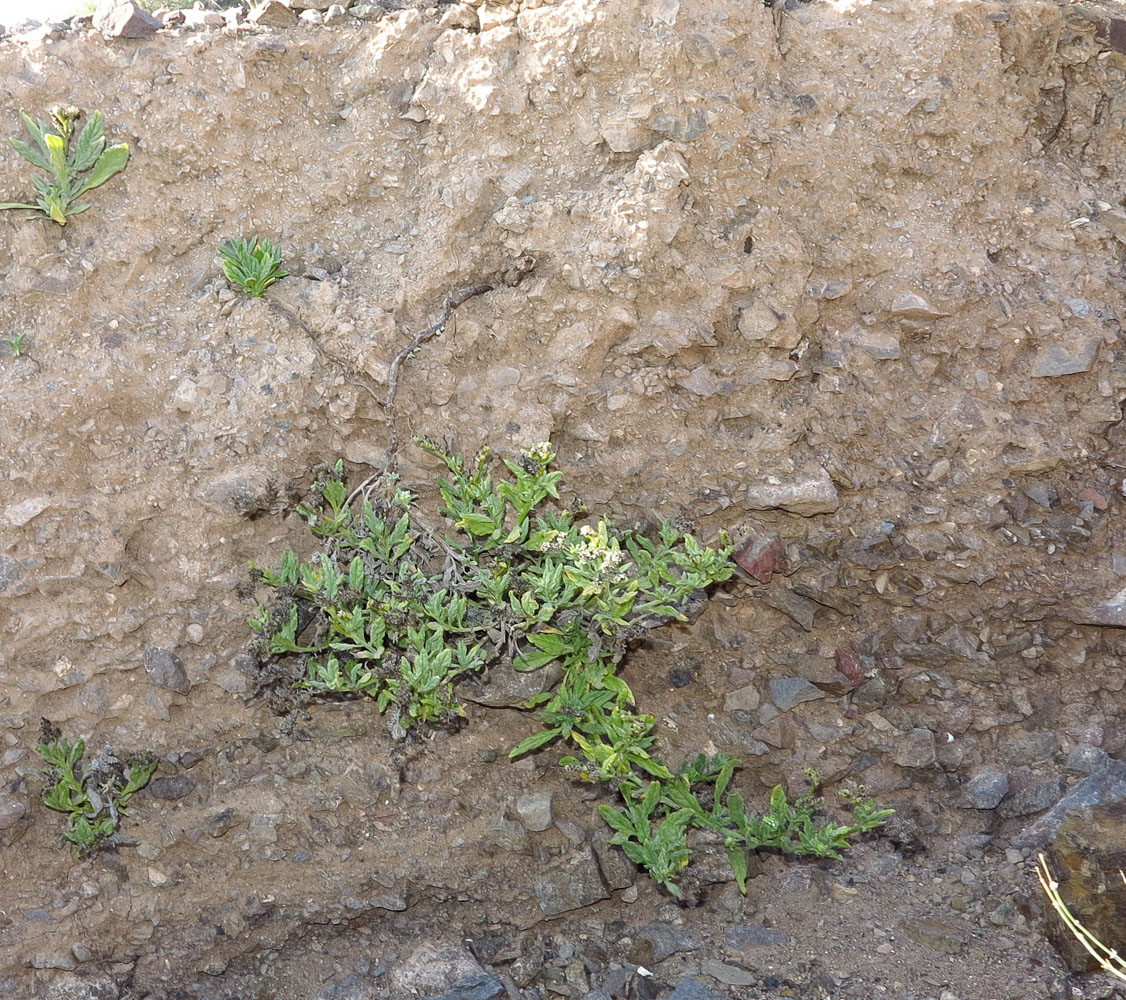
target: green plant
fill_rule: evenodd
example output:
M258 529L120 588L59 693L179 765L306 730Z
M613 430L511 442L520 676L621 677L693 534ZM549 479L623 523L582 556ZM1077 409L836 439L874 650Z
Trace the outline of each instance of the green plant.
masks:
M268 239L260 240L257 236L250 240L228 240L220 248L220 253L223 273L229 282L254 298L264 296L266 289L279 279L288 275L287 271L281 269L281 249Z
M1059 891L1060 885L1052 876L1044 855L1041 852L1038 856L1037 876L1041 886L1053 908L1066 928L1096 961L1102 970L1121 981L1126 981L1126 958L1104 944L1076 918L1062 898ZM1120 876L1126 884L1126 873L1119 871Z
M546 443L504 462L508 477L493 478L486 449L469 463L422 439L417 444L443 462L448 476L439 479L440 510L456 533L443 536L412 524L413 495L390 484L379 496L369 482L350 494L343 483L341 462L314 486L312 505L297 508L326 547L306 563L288 550L276 570L254 568L260 580L276 589L277 599L250 619L263 655L294 663L296 685L316 695L370 695L391 717L392 732L401 737L410 725L448 720L463 713L455 688L460 678L490 670L536 671L551 667L558 680L526 704L539 710L540 728L510 750L513 758L564 740L578 752L559 762L585 779L614 784L625 808L600 807L623 850L677 896L676 875L690 857L687 829L708 829L724 837L740 887L745 891L746 851L767 845L791 852L834 857L852 835L880 824L888 812L846 826L813 823L814 800L808 795L791 806L778 788L768 817L747 817L738 793L724 795L738 762L728 757L700 758L675 772L654 755L654 716L634 712L634 695L617 670L631 643L663 623L682 619L689 598L732 576L731 545L725 535L711 548L667 521L650 537L616 528L605 518L579 525L583 510L558 506L561 473L551 468L555 455ZM704 807L696 787L703 785L711 804Z
M36 146L15 138L9 140L18 153L35 166L51 175L51 181L33 175L32 180L39 195L36 204L16 203L0 203L0 209L28 209L65 227L69 217L85 211L91 206L78 203L77 199L90 190L101 185L125 167L129 157L128 144L120 144L107 148L103 132L103 120L100 112L94 111L79 134L72 150L70 146L75 124L82 113L77 107L52 108L51 118L57 131L49 131L49 124L34 121L21 109L20 116Z
M123 764L109 751L83 764L84 740L67 741L57 729L44 721L42 740L35 748L49 766L45 771L48 781L42 800L49 808L67 814L64 836L74 844L80 855L89 856L102 848L116 831L120 818L127 813L126 807L132 796L149 782L157 766L157 760L145 756Z
M11 334L5 341L11 351L13 358L19 358L22 356L26 338L26 333L21 331Z

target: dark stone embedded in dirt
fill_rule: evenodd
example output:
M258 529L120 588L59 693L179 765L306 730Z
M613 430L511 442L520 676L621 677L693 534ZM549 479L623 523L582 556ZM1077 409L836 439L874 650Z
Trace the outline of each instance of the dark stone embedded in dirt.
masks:
M484 683L469 681L458 692L466 700L489 707L502 707L523 708L528 700L553 687L562 676L562 666L557 662L553 662L536 671L517 671L505 665L492 667Z
M147 788L149 794L158 799L166 801L173 801L183 798L195 789L195 784L185 776L177 775L157 778L151 781Z
M782 677L769 680L769 688L771 699L776 707L783 712L791 710L799 704L825 697L825 692L803 678L795 677Z
M24 815L26 811L26 803L12 795L0 794L0 830L8 829L16 824Z
M0 594L9 597L15 597L23 594L30 588L30 583L24 577L23 567L20 562L8 556L0 554Z
M1045 853L1051 877L1059 883L1061 897L1074 916L1107 948L1126 952L1126 885L1118 872L1126 870L1126 800L1104 805L1080 808L1069 813ZM1073 971L1094 971L1099 967L1050 907L1045 907L1046 930L1051 941Z
M965 930L940 921L928 918L902 920L898 927L907 937L929 950L951 955L959 954L968 939L969 933Z
M880 677L874 677L869 679L853 691L851 698L851 704L859 713L866 713L878 710L884 705L887 695L886 682Z
M1007 817L1023 816L1049 809L1058 800L1064 789L1064 780L1061 776L1052 774L1046 775L1036 773L1026 768L1017 768L1010 776L1010 793L998 807L998 814Z
M626 954L629 960L638 965L650 967L660 963L674 954L692 951L700 947L698 942L685 928L662 922L653 922L629 930L633 943Z
M727 985L736 986L752 986L757 980L757 975L740 967L714 959L707 959L701 965L701 972Z
M812 601L785 587L779 587L767 591L762 599L765 604L786 615L808 632L813 628L817 605Z
M452 943L424 941L391 972L391 980L394 996L431 995L441 995L452 983L459 984L476 977L486 977L485 971L462 942Z
M205 817L205 828L212 838L220 838L235 827L241 824L242 820L231 807Z
M725 940L729 947L742 951L766 947L789 946L796 944L796 939L790 935L776 929L750 924L731 926L725 931Z
M633 885L636 880L638 868L624 853L620 847L610 844L611 832L603 826L596 830L591 839L591 846L606 885L612 890L625 889Z
M819 467L814 474L786 483L753 483L747 486L746 506L757 511L778 508L804 516L835 512L839 505L839 494L825 469Z
M697 979L691 976L687 976L679 981L674 991L667 1000L724 1000L723 996L706 986Z
M1038 849L1042 849L1054 836L1070 812L1084 807L1106 805L1126 800L1126 763L1109 757L1105 769L1082 780L1052 807L1049 812L1025 829L1014 841L1014 846Z
M927 728L917 728L897 738L893 760L898 766L909 768L925 768L934 765L936 758L936 749L934 733Z
M768 532L760 525L751 523L748 534L732 554L736 564L758 582L765 584L770 582L774 573L784 571L786 564L786 554L785 545L779 536Z
M524 850L528 844L527 834L524 827L519 823L500 814L486 829L482 838L482 845L486 850L494 852L518 853Z
M858 654L853 650L843 647L837 647L834 652L834 660L838 671L854 686L863 684L866 676Z
M728 693L724 700L724 711L733 712L752 712L760 706L760 696L756 687L752 684Z
M163 26L161 21L145 11L131 0L104 0L95 11L93 18L93 27L108 38L148 38Z
M988 765L978 770L966 783L963 789L962 800L966 806L976 809L986 810L995 808L1009 792L1009 780L1007 775L996 766Z
M683 688L691 684L694 679L694 672L690 669L682 667L675 667L670 670L668 677L670 686L675 689Z
M146 647L143 654L144 667L151 683L157 687L174 691L181 694L187 694L191 686L182 660L173 652L157 647Z
M427 1000L492 1000L505 994L505 988L502 982L493 975L483 974L464 978L455 983L439 996L428 997Z
M535 881L535 893L541 910L545 916L552 916L595 903L609 896L594 855L589 848L576 851L541 874Z

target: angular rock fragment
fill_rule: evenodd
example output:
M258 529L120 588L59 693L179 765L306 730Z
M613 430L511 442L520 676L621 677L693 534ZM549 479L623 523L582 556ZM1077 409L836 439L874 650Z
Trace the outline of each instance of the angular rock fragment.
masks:
M593 904L609 896L594 855L589 848L575 852L539 876L535 883L535 894L541 910L545 916L552 916Z
M752 522L747 535L732 554L736 564L758 582L765 584L770 582L775 572L783 572L786 567L786 552L784 543L778 535L767 532L763 527Z
M264 0L264 2L251 10L248 19L251 23L272 27L291 27L297 23L297 16L291 8L278 0Z
M1103 340L1101 336L1079 338L1065 343L1056 343L1045 345L1038 351L1033 362L1032 377L1055 377L1086 372L1091 369Z
M144 650L143 659L145 669L151 683L157 687L174 691L181 694L187 694L191 686L183 662L175 653L158 647L148 647Z
M162 22L142 9L132 0L106 0L96 8L93 18L93 27L108 38L148 38L163 26Z
M763 483L748 485L745 504L749 509L762 510L779 508L804 516L835 512L839 504L839 497L835 486L824 468L819 468L816 474L787 483Z

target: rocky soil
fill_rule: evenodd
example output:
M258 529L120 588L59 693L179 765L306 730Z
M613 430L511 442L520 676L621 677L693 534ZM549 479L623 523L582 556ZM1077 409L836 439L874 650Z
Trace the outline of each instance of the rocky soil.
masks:
M61 102L103 112L110 142L129 141L133 159L66 228L0 212L0 334L26 333L22 357L0 347L0 911L0 992L12 998L525 998L945 1000L1116 997L1112 981L1071 974L1045 942L1031 860L1063 816L1052 808L1079 781L1113 799L1126 739L1126 532L1123 528L1126 242L1126 11L1050 0L764 4L702 0L362 6L249 19L199 10L138 38L108 37L87 20L10 32L0 43L7 130ZM780 540L774 577L725 584L692 625L656 631L626 669L642 708L657 715L668 759L719 749L744 759L738 781L752 802L816 767L829 792L859 784L899 813L887 832L831 864L764 857L744 899L709 845L701 845L680 907L606 844L597 788L569 781L553 751L513 764L506 751L534 725L525 712L469 705L467 726L396 743L370 703L336 703L281 721L261 698L245 650L254 598L246 567L313 544L292 508L318 465L342 456L357 480L384 462L391 419L402 442L423 433L464 452L552 440L572 493L630 526L687 517L704 537L753 522ZM117 850L79 861L45 806L36 742L42 716L98 749L158 754L158 777L133 802ZM259 234L282 242L290 274L259 301L233 293L218 270L219 242ZM456 292L524 262L531 273L471 300L403 368L395 413L384 412L391 361ZM32 190L25 162L0 153L0 198L23 201ZM405 485L425 494L435 466L405 442L399 456Z

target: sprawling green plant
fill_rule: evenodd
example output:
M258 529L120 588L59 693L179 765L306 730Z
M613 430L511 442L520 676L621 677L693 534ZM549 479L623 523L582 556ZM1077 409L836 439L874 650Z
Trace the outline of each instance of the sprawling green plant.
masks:
M74 844L81 855L88 856L102 848L114 833L131 797L149 782L157 766L158 761L148 756L122 763L110 751L90 761L82 762L86 743L80 738L71 743L55 728L44 722L42 742L35 747L49 767L44 771L49 781L42 800L49 808L67 814L64 836Z
M560 680L527 703L539 711L540 727L511 750L514 758L562 740L578 751L560 762L586 779L616 784L625 809L600 809L625 852L677 896L676 875L690 857L687 828L709 829L724 837L740 887L745 891L746 850L768 845L794 853L834 856L853 834L880 824L887 814L846 827L812 822L814 800L807 796L791 807L777 788L770 816L747 818L738 793L723 795L739 762L727 757L700 758L675 773L652 754L655 718L633 711L634 696L617 669L631 642L665 622L682 619L689 598L732 576L731 545L725 535L711 548L666 521L652 538L616 528L604 518L582 525L583 511L558 506L561 473L550 468L555 455L545 443L504 462L509 477L493 479L487 449L469 463L426 441L417 442L444 463L449 477L439 479L440 511L453 525L454 536L412 527L410 493L363 487L350 495L341 478L342 464L315 486L312 506L298 508L326 547L306 563L288 550L277 570L256 569L261 581L277 589L278 599L250 619L265 655L295 662L298 686L319 695L370 695L390 715L393 732L462 715L455 684L466 675L491 670L537 671L553 665ZM707 784L712 804L705 809L695 789Z
M229 282L252 297L263 297L266 290L279 279L289 274L281 268L281 249L267 238L261 240L256 236L250 240L228 240L219 248L223 273Z
M82 113L77 107L52 108L51 118L57 131L51 131L47 123L33 121L25 112L20 111L20 116L35 145L10 137L10 142L21 156L50 175L50 181L33 174L32 179L39 196L36 203L0 203L0 209L28 209L63 226L67 223L69 217L85 211L91 206L77 200L88 191L101 185L124 168L129 158L129 146L123 143L107 148L103 132L103 120L100 111L93 112L80 132L72 150L71 145L75 124Z

